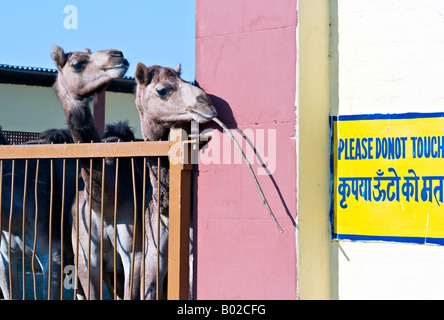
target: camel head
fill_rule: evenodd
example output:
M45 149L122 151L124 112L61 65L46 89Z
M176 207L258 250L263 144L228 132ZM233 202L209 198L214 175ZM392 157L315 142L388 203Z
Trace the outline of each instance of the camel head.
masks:
M180 64L174 69L158 66L146 67L143 63L139 63L136 68L135 77L137 82L136 95L136 105L139 112L143 136L145 140L159 140L163 136L165 129L175 125L194 120L200 123L206 122L216 116L216 111L207 94L201 89L181 79L180 74Z
M65 53L62 48L58 46L53 46L51 55L59 71L56 83L56 89L59 95L63 96L67 94L76 99L81 99L88 98L106 89L109 83L115 78L122 78L125 74L129 66L128 62L124 57L121 51L113 49L102 50L93 53L88 49L83 52L77 52Z

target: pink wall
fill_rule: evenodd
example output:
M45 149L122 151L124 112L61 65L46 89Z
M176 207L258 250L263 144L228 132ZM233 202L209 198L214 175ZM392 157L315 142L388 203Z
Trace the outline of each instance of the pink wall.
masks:
M296 0L196 0L196 79L202 88L211 94L221 120L236 128L252 132L257 144L257 134L262 128L266 138L271 129L276 133L276 139L271 138L270 143L275 145L276 168L272 176L262 175L257 177L271 206L285 233L280 234L270 217L245 164L199 164L199 173L195 178L194 214L197 215L196 282L196 299L297 299L297 262L295 221L297 212L296 175L296 140L291 138L295 136L296 120L295 94L296 90L296 41L297 7ZM222 132L214 130L216 137L209 144L209 148L216 147L215 140L222 140ZM254 166L256 174L259 166L257 159ZM265 148L264 158L272 148Z

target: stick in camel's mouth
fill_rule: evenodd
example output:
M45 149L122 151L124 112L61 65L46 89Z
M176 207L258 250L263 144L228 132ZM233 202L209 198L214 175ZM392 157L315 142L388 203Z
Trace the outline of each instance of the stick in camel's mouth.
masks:
M186 109L188 112L197 114L202 117L208 120L212 120L224 129L225 133L226 131L235 144L238 150L241 154L244 161L248 167L251 174L258 190L260 193L263 203L267 208L280 233L283 233L283 230L279 224L270 207L268 203L257 179L252 168L241 147L229 129L225 125L224 123L214 116L209 116L202 113L190 107Z
M266 206L270 214L280 233L283 233L283 230L279 224L270 207L268 203L257 179L252 168L241 147L229 129L225 126L226 125L215 116L210 118L209 117L198 112L190 108L189 107L188 111L196 113L206 118L215 122L224 129L224 131L228 133L230 137L233 141L238 150L241 154L244 161L248 167L251 174L258 190L261 196L263 204Z

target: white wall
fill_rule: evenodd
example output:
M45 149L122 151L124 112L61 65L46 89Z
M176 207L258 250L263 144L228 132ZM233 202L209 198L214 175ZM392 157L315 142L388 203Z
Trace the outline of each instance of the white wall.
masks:
M444 0L333 0L331 6L332 31L331 42L332 111L333 115L418 112L444 112ZM444 246L414 245L391 243L340 242L338 249L333 251L336 261L332 266L337 287L332 295L342 299L444 299Z
M340 241L340 250L338 250L339 290L339 299L442 299L444 295L444 248L440 246L407 244L399 244L379 242L369 243Z
M444 93L444 0L338 0L339 32L339 82L340 110L341 114L402 112L413 111L443 111Z

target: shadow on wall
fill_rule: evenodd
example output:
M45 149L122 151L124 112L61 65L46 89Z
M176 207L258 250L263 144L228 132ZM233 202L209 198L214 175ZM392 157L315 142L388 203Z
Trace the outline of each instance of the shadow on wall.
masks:
M235 129L239 131L249 147L254 151L254 154L259 164L260 164L267 174L277 192L283 207L287 215L290 219L294 227L297 228L297 225L286 203L281 191L272 174L263 160L261 156L258 152L253 142L239 129L236 121L234 118L232 110L228 102L221 98L210 94L210 97L216 109L218 114L218 118L230 129ZM223 129L213 122L211 122L211 128L216 129L222 133L223 133Z
M252 149L258 162L266 172L274 187L278 195L286 214L296 229L299 228L289 209L278 185L272 174L261 157L253 143L238 127L238 125L234 117L232 109L227 101L220 97L210 94L208 95L217 111L217 118L225 124L228 128L232 130L234 129L238 131L246 142L248 147ZM192 221L194 229L193 231L194 245L193 249L195 254L197 252L198 242L197 243L198 235L197 223L198 217L198 181L199 171L198 166L194 166L192 173ZM203 124L201 128L202 130L211 129L217 130L223 134L223 129L213 121ZM197 276L197 257L194 253L193 270L193 274ZM197 278L198 277L194 276L193 293L193 297L196 298ZM242 145L241 141L238 142Z

